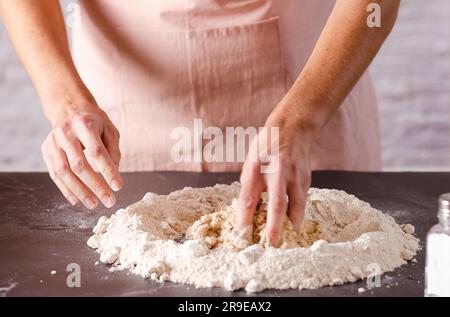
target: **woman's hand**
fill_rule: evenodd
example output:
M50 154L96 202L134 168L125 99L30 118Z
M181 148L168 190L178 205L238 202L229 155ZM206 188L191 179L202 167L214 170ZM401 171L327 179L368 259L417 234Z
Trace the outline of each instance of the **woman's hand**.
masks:
M261 174L260 169L259 155L253 143L244 166L241 178L242 186L237 217L237 227L238 231L247 233L252 221L262 191L267 190L269 195L267 227L267 237L270 244L276 247L280 242L280 235L286 210L295 227L299 227L303 217L307 191L310 183L309 150L314 137L334 114L373 59L395 24L400 1L364 0L338 0L307 62L296 80L281 102L269 117L266 126L278 126L280 136L278 161L280 167L273 173ZM383 26L372 28L367 26L367 6L374 2L380 5ZM252 157L251 152L256 152L256 159ZM260 133L256 139L264 138ZM355 54L355 52L364 52L364 54ZM286 195L290 196L287 204Z
M119 190L122 186L122 180L118 171L120 156L118 131L106 115L98 106L87 88L82 81L73 62L69 49L63 15L58 0L38 1L19 0L15 1L0 1L0 14L7 28L19 56L31 79L42 102L45 114L52 123L53 128L42 146L42 152L52 178L67 199L74 205L79 201L92 210L97 204L97 196L108 208L115 204L115 197L110 189ZM95 172L94 167L100 171L104 179Z
M118 170L120 158L119 141L119 132L104 112L95 104L83 106L82 110L71 111L62 115L53 123L53 128L42 145L42 153L52 179L69 202L73 205L80 201L90 210L97 206L97 196L108 209L115 204L115 196L111 190L117 191L121 189L123 183ZM100 172L101 176L96 173L95 168Z
M286 112L283 106L278 106L266 122L265 128L252 142L241 176L242 187L238 201L237 230L248 238L252 231L253 217L263 191L267 191L269 196L266 230L267 238L270 245L276 247L281 243L282 226L287 214L297 231L300 227L303 219L307 193L310 186L311 178L309 155L310 146L312 141L312 132L292 121L293 117ZM279 141L274 140L266 141L268 133L273 138L269 131L273 127L279 127ZM268 144L268 150L263 144Z

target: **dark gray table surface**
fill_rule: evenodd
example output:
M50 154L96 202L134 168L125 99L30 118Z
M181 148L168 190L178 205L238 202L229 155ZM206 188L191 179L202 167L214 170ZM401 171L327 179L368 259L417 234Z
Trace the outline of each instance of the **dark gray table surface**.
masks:
M149 281L124 271L111 273L105 265L94 266L99 256L85 244L97 219L102 215L107 215L142 198L145 192L151 191L162 194L187 186L200 187L231 182L238 179L238 175L233 173L201 173L151 172L147 173L124 173L126 185L118 195L118 205L111 210L103 208L93 211L87 211L78 206L72 207L66 202L45 173L0 173L0 296L92 296L117 296L246 296L245 292L230 292L220 289L197 289L193 286L170 283L160 283ZM342 189L370 203L375 207L393 216L398 223L413 223L423 248L427 231L436 222L437 200L440 193L450 191L450 173L378 173L332 172L313 172L313 187ZM312 290L266 291L260 294L264 296L422 296L424 287L424 250L418 252L417 263L409 263L394 271L382 275L381 287L359 294L358 287L366 287L366 281ZM66 279L69 273L66 269L69 263L78 263L81 269L81 288L67 288ZM50 275L54 269L56 274Z

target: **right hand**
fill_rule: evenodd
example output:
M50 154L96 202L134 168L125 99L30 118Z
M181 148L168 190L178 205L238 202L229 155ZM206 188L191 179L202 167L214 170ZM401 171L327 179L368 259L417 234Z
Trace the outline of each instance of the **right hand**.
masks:
M69 202L74 205L80 202L89 209L95 208L98 203L97 197L108 209L117 202L112 190L117 191L122 188L123 182L118 169L120 159L119 138L119 132L107 116L97 105L85 108L81 111L75 111L65 115L54 123L51 131L41 146L42 153L52 179ZM95 168L99 171L101 175L97 174Z

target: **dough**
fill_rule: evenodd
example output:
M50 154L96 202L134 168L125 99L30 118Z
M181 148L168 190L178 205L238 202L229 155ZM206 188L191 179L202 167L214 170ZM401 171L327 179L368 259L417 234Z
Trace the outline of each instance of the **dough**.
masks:
M368 204L342 191L335 190L311 188L309 192L304 221L299 232L295 232L289 219L285 219L281 248L268 247L265 237L265 222L267 210L267 194L263 195L254 221L253 232L247 237L240 236L233 229L240 184L236 182L230 185L219 185L203 188L185 188L167 195L146 194L142 200L124 209L119 210L109 218L102 216L94 229L94 234L88 241L89 246L96 249L102 262L110 264L117 270L127 269L134 273L154 280L193 284L199 287L222 287L228 290L244 289L251 293L269 289L292 289L315 288L327 285L338 285L367 277L376 271L380 273L391 271L412 259L419 248L419 240L414 237L414 228L411 224L398 225L393 218L373 208Z
M195 222L187 229L186 238L194 240L202 240L211 249L221 247L225 247L239 249L243 249L253 244L258 244L265 248L269 247L266 237L265 226L267 214L267 205L268 197L267 193L263 193L261 200L254 218L253 227L246 232L240 233L233 230L237 208L237 200L233 200L231 205L216 212L205 215ZM322 230L319 222L312 219L305 219L303 224L299 233L294 230L291 221L285 217L280 248L283 249L301 247L309 247L316 241L321 239L328 240Z

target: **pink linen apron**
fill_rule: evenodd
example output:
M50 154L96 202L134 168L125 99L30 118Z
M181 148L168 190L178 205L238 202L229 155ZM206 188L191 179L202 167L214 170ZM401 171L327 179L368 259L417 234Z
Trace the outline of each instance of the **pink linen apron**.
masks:
M121 132L122 171L155 170L224 171L240 171L241 163L174 162L171 151L175 141L170 135L176 127L194 128L194 118L201 118L204 128L214 126L224 131L226 127L262 127L268 116L295 80L305 64L333 7L334 0L167 0L161 1L139 0L80 0L81 15L80 26L72 29L72 50L76 66L82 78L99 103ZM326 125L312 148L312 169L381 170L378 115L376 99L368 71L359 81L331 120ZM202 137L192 132L193 138L204 144Z

